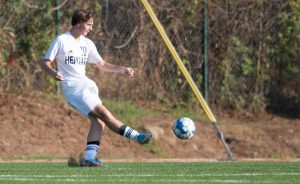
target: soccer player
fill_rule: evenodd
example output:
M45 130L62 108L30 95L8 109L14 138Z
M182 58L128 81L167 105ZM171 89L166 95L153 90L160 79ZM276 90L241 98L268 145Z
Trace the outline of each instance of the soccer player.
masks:
M94 81L93 81L87 77L85 67L87 63L93 63L100 69L107 72L112 72L124 74L130 77L134 76L134 70L129 67L120 66L111 64L102 59L95 45L90 39L86 38L87 34L92 31L93 23L93 16L91 10L76 10L73 14L71 23L72 27L69 31L55 38L45 55L44 59L41 63L41 67L56 80L61 82L62 89L65 100L79 111L86 117L90 118L91 124L87 138L87 144L84 157L80 161L80 166L93 166L100 167L105 165L97 158L97 156L101 140L101 135L105 126L105 125L114 132L133 140L140 144L145 144L149 142L152 136L147 133L141 133L127 126L113 116L111 112L103 105L101 100L98 95L98 89ZM58 71L53 67L52 63L55 60L57 64Z

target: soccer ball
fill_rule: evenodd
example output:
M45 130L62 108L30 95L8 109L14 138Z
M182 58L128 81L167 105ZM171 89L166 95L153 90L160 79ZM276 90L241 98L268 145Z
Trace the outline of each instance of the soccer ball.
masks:
M185 117L180 117L182 118L177 119L174 124L173 127L173 131L176 136L180 139L190 139L195 133L195 125L193 121L189 118Z

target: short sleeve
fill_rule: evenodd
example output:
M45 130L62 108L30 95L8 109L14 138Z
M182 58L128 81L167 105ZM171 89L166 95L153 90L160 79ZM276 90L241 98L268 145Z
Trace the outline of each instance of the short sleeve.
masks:
M54 40L53 41L50 46L44 57L44 59L48 59L52 61L54 61L54 60L56 57L59 51L60 45L60 40L58 37Z
M102 58L99 53L95 45L92 41L89 40L89 47L90 51L88 55L88 62L91 63L95 63L95 64L99 62L102 62Z

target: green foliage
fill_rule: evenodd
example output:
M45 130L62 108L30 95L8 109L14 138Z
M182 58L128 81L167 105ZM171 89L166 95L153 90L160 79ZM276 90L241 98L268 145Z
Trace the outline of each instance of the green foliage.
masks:
M227 108L245 108L260 112L267 104L273 107L286 103L291 107L299 107L300 101L300 66L299 62L300 54L299 50L300 42L300 0L282 1L271 2L266 0L248 1L221 1L213 0L207 2L208 9L209 43L209 99L211 104ZM86 1L67 1L59 10L59 29L62 33L70 28L70 19L74 10L81 8L92 8L95 13L94 30L89 36L96 44L102 56L110 62L134 67L137 72L134 80L129 83L132 87L126 87L121 77L112 80L110 75L106 77L93 69L90 74L105 86L109 86L106 92L112 96L123 95L119 98L134 96L138 99L151 100L158 100L165 103L187 107L193 105L196 101L195 97L186 80L178 68L165 45L139 1L122 1L88 0ZM39 64L56 33L56 13L53 8L57 6L57 1L52 0L18 1L0 1L0 16L0 79L1 89L22 89L26 88L43 90L54 93L58 83L41 71ZM167 33L195 82L200 89L203 84L203 10L204 2L199 0L186 1L182 0L175 1L153 1L151 5L164 27ZM12 68L6 63L11 55L15 62Z
M199 6L201 2L200 0L191 0L187 5L186 3L186 7L183 8L183 16L187 23L193 23L193 20L195 17L199 17L200 12L199 11Z
M289 113L299 114L300 108L300 60L299 62L300 54L299 50L300 46L300 0L289 1L289 6L287 10L278 14L276 22L276 28L271 35L272 39L270 47L268 51L270 59L270 74L271 82L269 94L271 103L270 106L279 109L279 107L283 113L285 111Z
M249 84L248 80L250 79L256 78L257 74L257 63L254 61L252 49L243 44L237 37L233 37L232 42L232 47L229 51L228 55L223 61L220 67L223 74L223 80L221 88L222 92L222 101L225 106L233 108L245 108L249 107L253 103L257 103L257 101L253 101L251 90L253 90Z
M271 67L275 67L277 69L281 69L284 77L287 77L287 79L292 79L296 78L300 76L299 67L298 68L299 63L298 59L300 55L299 50L300 42L299 44L300 36L300 24L299 15L297 15L300 11L293 7L293 14L288 14L288 12L284 12L278 15L278 22L281 23L278 27L276 33L273 34L276 38L276 43L278 44L272 46L269 51L271 56L275 61L271 63Z
M14 33L14 29L12 28L10 24L13 19L14 16L17 16L20 8L19 2L17 1L5 1L0 4L0 83L3 85L0 85L1 87L5 86L2 84L6 83L5 80L8 75L9 71L8 70L8 60L10 55L14 52L15 48L14 41L15 43L16 36Z
M2 17L10 20L4 23L3 29L0 29L1 40L5 40L0 47L5 48L6 49L0 51L1 61L7 61L11 60L10 66L6 66L6 62L0 62L0 69L3 80L2 84L8 89L16 89L33 88L38 85L40 87L48 84L43 84L43 80L39 80L41 77L41 73L39 63L43 57L46 50L49 46L51 41L54 37L53 27L54 23L53 15L54 11L51 10L53 0L38 0L31 3L26 2L28 1L8 1L2 4L1 10L5 10L6 11L1 11L3 15Z
M16 43L18 50L19 54L25 56L29 60L34 60L31 62L39 62L54 37L53 29L54 23L53 17L53 13L54 12L50 11L51 4L48 3L51 1L43 1L45 8L41 9L37 9L29 13L27 11L21 12L20 16L24 18L22 20L21 18L15 28L16 34L19 38Z

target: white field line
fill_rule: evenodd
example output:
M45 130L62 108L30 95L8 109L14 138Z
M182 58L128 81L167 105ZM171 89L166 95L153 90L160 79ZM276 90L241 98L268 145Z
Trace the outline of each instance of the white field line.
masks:
M0 174L0 181L22 181L39 182L43 181L62 182L96 182L100 181L105 183L119 181L119 182L142 183L147 183L151 177L168 177L163 179L162 178L158 179L153 178L152 180L156 183L254 183L252 184L259 183L273 183L273 181L269 181L265 179L264 181L253 181L253 177L258 176L300 176L300 173L251 173L229 174L223 174L221 173L219 174L203 173L201 174L173 174L175 175L169 174L124 174L126 175L113 174L103 175L105 174L95 175L18 175L4 174ZM233 177L228 179L224 178L216 179L218 178L204 179L200 178L202 177ZM243 176L252 176L252 178L244 179L234 179L234 177L239 177ZM106 177L115 177L115 179L111 179ZM193 179L190 178L193 177Z
M4 174L0 174L0 178L16 178L20 177L27 178L82 178L101 177L230 177L251 176L300 176L300 173L249 173L229 174L222 174L224 173L217 174L207 173L204 173L200 174L107 174L87 175L18 175Z
M12 178L6 179L0 178L0 181L19 181L40 182L46 181L57 182L64 182L62 183L69 182L77 182L75 183L81 182L85 183L90 182L100 182L104 183L115 182L120 182L141 183L149 183L149 180L145 179L102 179L102 178L98 180L94 179L68 179L70 178L64 179L47 179L27 178ZM242 183L261 184L263 183L268 184L272 184L275 182L273 181L259 181L245 180L241 180L235 179L237 180L231 179L179 179L181 180L175 179L154 179L156 180L151 180L157 183ZM284 182L287 184L290 182Z
M100 159L103 161L108 163L119 162L170 162L182 162L186 163L195 162L228 162L227 160L223 159L216 159L196 158L167 158L163 159ZM237 158L232 162L283 162L300 162L300 158L255 158L257 159L249 158ZM0 158L0 163L67 163L67 159L60 159L42 160L44 159L38 160L40 159L32 160L21 159L9 160L4 160Z
M49 179L41 178L24 178L20 177L22 178L0 178L0 181L21 181L40 182L44 181L59 182L85 182L83 183L90 182L98 182L100 181L105 183L110 182L116 182L116 181L120 182L141 183L149 183L149 179L135 179L137 178L131 179L104 179L102 178L98 180L94 179L88 179L72 178L74 179L67 178L63 179L47 178ZM155 183L249 183L253 184L260 183L273 183L273 181L261 181L255 182L250 180L226 179L154 179Z

